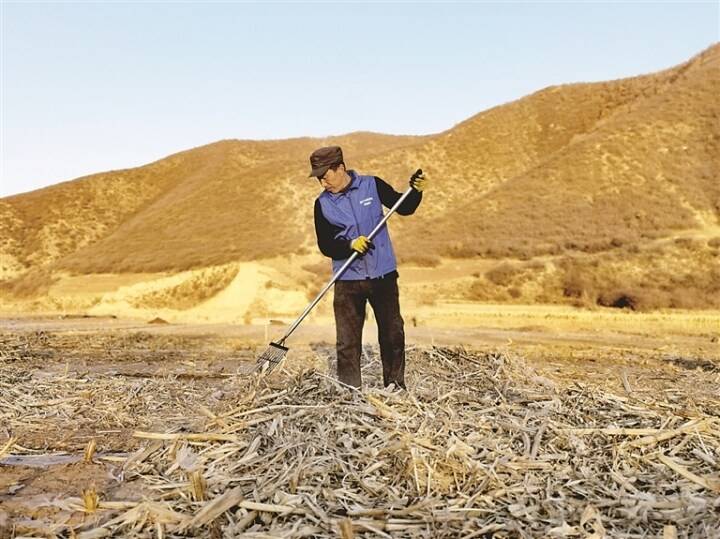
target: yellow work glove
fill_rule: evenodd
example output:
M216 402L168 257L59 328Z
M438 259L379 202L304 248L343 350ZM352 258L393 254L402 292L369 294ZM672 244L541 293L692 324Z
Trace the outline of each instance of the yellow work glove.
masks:
M365 236L360 236L355 239L351 241L350 246L352 250L357 252L361 255L366 254L370 249L374 248L374 243Z
M419 192L423 192L423 191L427 186L427 179L424 173L417 176L413 176L410 180L410 186L414 189Z

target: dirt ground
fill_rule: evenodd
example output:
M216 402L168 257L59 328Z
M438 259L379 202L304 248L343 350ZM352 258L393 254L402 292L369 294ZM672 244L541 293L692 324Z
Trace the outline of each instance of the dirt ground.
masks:
M252 366L269 341L281 334L285 326L276 324L249 326L170 324L97 317L24 317L0 319L0 469L0 537L12 535L19 524L40 534L51 532L37 523L49 515L46 501L76 496L91 486L106 499L138 498L143 492L124 492L121 461L148 442L137 431L194 431L193 426L206 420L211 410L232 404L234 381ZM620 331L579 325L579 330L550 324L525 326L519 316L517 324L504 322L505 327L432 327L407 325L408 347L461 346L469 350L499 350L525 358L543 376L562 385L584 384L622 396L650 400L660 392L683 407L692 407L693 398L717 398L720 376L720 343L716 332L679 325L675 331L658 333L648 330L648 325ZM288 362L305 362L321 370L332 364L334 327L327 325L305 326L291 339ZM90 442L96 444L96 458L84 463L83 452ZM364 341L369 345L377 341L374 331L368 327Z

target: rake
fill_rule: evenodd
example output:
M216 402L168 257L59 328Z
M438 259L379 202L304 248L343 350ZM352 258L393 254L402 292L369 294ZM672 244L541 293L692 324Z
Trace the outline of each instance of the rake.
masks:
M261 371L266 374L271 373L282 361L290 349L285 346L285 342L300 324L323 297L330 288L354 261L359 256L359 252L353 252L340 269L333 275L331 279L318 294L315 298L306 308L300 316L291 324L283 336L279 340L270 342L269 346L258 358L253 372ZM382 228L390 217L410 194L413 191L413 187L409 187L402 195L367 237L371 241ZM422 170L418 169L411 177L411 182L416 179L422 176Z

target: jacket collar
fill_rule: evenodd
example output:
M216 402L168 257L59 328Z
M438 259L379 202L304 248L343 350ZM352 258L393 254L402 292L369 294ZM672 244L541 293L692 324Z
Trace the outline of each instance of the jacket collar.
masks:
M353 190L359 189L358 174L352 169L347 171L350 177L350 182L348 186L342 191L338 193L328 193L332 200L336 200L341 196L347 194Z

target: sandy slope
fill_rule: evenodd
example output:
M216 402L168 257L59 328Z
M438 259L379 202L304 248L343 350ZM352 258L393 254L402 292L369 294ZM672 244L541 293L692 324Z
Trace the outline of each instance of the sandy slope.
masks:
M58 282L52 286L47 295L33 305L40 311L58 311L64 313L84 313L95 316L113 316L121 318L149 319L159 317L170 322L221 323L249 323L252 317L267 317L277 313L282 314L302 311L307 301L305 290L282 290L266 284L280 280L276 269L253 262L224 265L219 269L238 271L227 285L214 293L215 275L207 268L176 273L102 274L72 276L64 273ZM26 310L19 306L5 305L2 311L9 312Z

